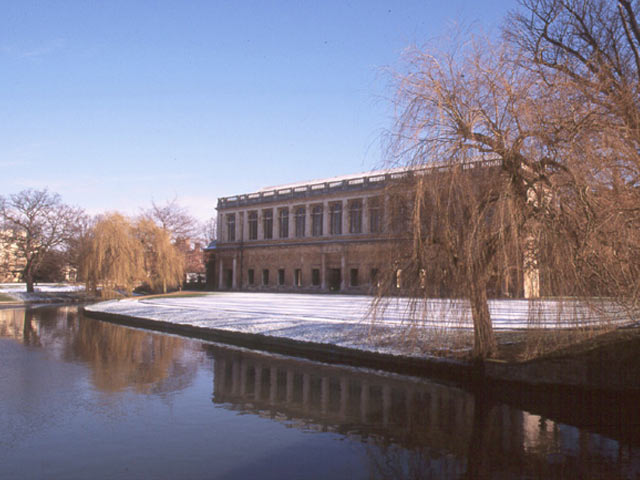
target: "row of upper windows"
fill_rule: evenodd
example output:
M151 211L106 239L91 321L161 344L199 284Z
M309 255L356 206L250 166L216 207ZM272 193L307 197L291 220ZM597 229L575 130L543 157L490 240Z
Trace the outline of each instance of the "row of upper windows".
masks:
M355 199L348 202L346 215L348 215L348 234L358 234L363 233L363 204L362 199ZM367 201L369 233L381 233L383 228L383 214L380 199L372 198ZM343 234L343 207L342 202L329 203L329 230L328 235L338 235ZM323 236L325 211L323 205L314 205L309 208L311 227L311 237ZM293 236L297 238L306 237L307 210L306 206L293 207L294 223L294 229ZM289 219L290 212L288 207L277 209L278 231L278 238L290 238ZM273 209L262 209L262 239L272 239L274 231L274 220ZM258 211L254 210L247 212L248 240L258 240ZM226 221L227 241L236 241L236 213L229 213L225 217Z

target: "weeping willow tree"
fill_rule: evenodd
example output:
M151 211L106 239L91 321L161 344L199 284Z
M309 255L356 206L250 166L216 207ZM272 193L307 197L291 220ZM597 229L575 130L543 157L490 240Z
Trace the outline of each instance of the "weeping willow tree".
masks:
M491 357L497 348L487 299L499 289L496 284L507 283L507 290L513 290L514 270L520 266L531 277L527 284L531 297L539 294L534 281L536 263L534 254L526 263L527 242L537 235L539 217L544 214L545 197L550 179L565 170L561 162L545 154L550 146L539 138L538 118L546 114L552 103L535 76L517 65L517 53L504 44L492 45L485 39L478 38L458 45L451 51L416 51L411 54L408 73L400 77L397 100L398 118L393 137L391 152L396 159L411 166L412 182L407 188L414 197L408 210L411 221L405 241L394 251L405 252L403 274L406 284L413 283L422 298L432 293L429 288L420 289L423 282L445 288L447 297L469 300L474 330L474 357Z
M143 250L142 245L134 234L133 228L128 219L118 213L109 213L99 218L88 234L82 257L81 266L82 275L86 282L87 290L95 292L101 287L101 296L106 297L113 296L116 291L121 290L130 294L136 284L144 277Z
M470 304L475 336L473 355L480 358L493 356L497 348L487 299L500 294L500 288L532 299L541 295L572 296L583 305L599 298L637 308L640 290L640 31L638 27L639 2L592 0L524 0L520 11L511 15L502 41L470 36L409 54L406 71L397 76L397 121L391 137L390 157L394 163L406 165L411 184L394 188L411 192L409 228L396 235L395 260L387 263L403 273L403 284L416 286L411 293L428 301L430 282L445 290L449 298L464 299Z
M138 285L147 284L154 291L160 291L164 293L169 289L179 286L183 277L183 258L171 241L169 232L158 226L150 219L142 218L134 225L125 217L117 212L100 217L89 233L83 247L81 270L87 284L87 289L95 292L101 286L103 296L112 296L118 289L128 294Z
M449 165L442 168L416 168L407 172L405 178L389 186L386 192L389 214L386 228L392 247L383 247L387 252L384 263L390 267L383 273L378 292L384 304L384 298L395 292L410 296L410 315L413 321L427 320L435 315L438 323L442 324L441 314L447 316L449 326L455 328L466 314L468 303L474 330L474 355L481 357L493 355L496 348L488 302L489 298L523 295L524 249L519 237L526 227L527 214L519 206L518 196L511 186L509 176L501 173L495 161L476 161ZM434 298L447 299L443 302L433 302Z
M184 257L172 242L170 234L167 229L157 226L151 219L142 217L136 224L135 232L144 252L144 268L146 279L152 290L166 293L168 289L177 287L181 284L184 274Z

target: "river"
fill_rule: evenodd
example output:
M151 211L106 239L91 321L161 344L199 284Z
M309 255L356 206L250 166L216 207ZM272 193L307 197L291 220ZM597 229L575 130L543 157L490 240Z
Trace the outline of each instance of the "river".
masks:
M635 478L640 475L640 438L637 403L627 398L611 401L607 395L569 396L563 395L531 396L524 392L492 392L425 379L326 364L124 327L85 317L73 306L0 310L0 479L66 478L294 479L542 478Z

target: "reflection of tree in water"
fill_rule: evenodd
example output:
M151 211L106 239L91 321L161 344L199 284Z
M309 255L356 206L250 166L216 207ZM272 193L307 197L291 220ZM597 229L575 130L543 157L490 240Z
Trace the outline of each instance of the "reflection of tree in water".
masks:
M185 352L185 340L179 338L139 331L99 321L85 319L81 322L70 346L72 355L87 362L92 368L92 381L96 388L103 391L114 392L130 388L139 393L163 393L180 390L190 384L196 372L197 364L195 359L189 359Z
M197 359L189 357L184 339L139 331L82 317L76 306L38 308L0 309L0 337L11 338L29 346L43 348L54 355L69 361L88 362L92 371L92 381L97 389L111 392L123 390L130 387L140 393L160 393L180 390L191 382L197 368Z
M25 345L34 346L40 346L40 339L35 325L34 324L34 315L32 310L28 309L25 311L23 329L23 341Z

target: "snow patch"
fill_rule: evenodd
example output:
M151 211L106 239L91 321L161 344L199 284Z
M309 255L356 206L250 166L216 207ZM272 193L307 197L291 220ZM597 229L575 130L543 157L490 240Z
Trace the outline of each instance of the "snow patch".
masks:
M393 299L377 310L372 310L373 298L368 296L354 296L225 292L195 297L166 297L118 300L99 303L85 308L90 311L110 313L185 325L334 345L392 354L421 355L417 343L433 338L446 329L471 332L473 327L468 302L432 299L423 305L427 308L417 308L414 300L402 298ZM495 300L490 302L490 310L495 330L520 330L528 328L565 328L607 322L623 324L631 320L624 310L611 303L601 302L594 306L572 301L557 301ZM399 346L398 338L404 339Z

